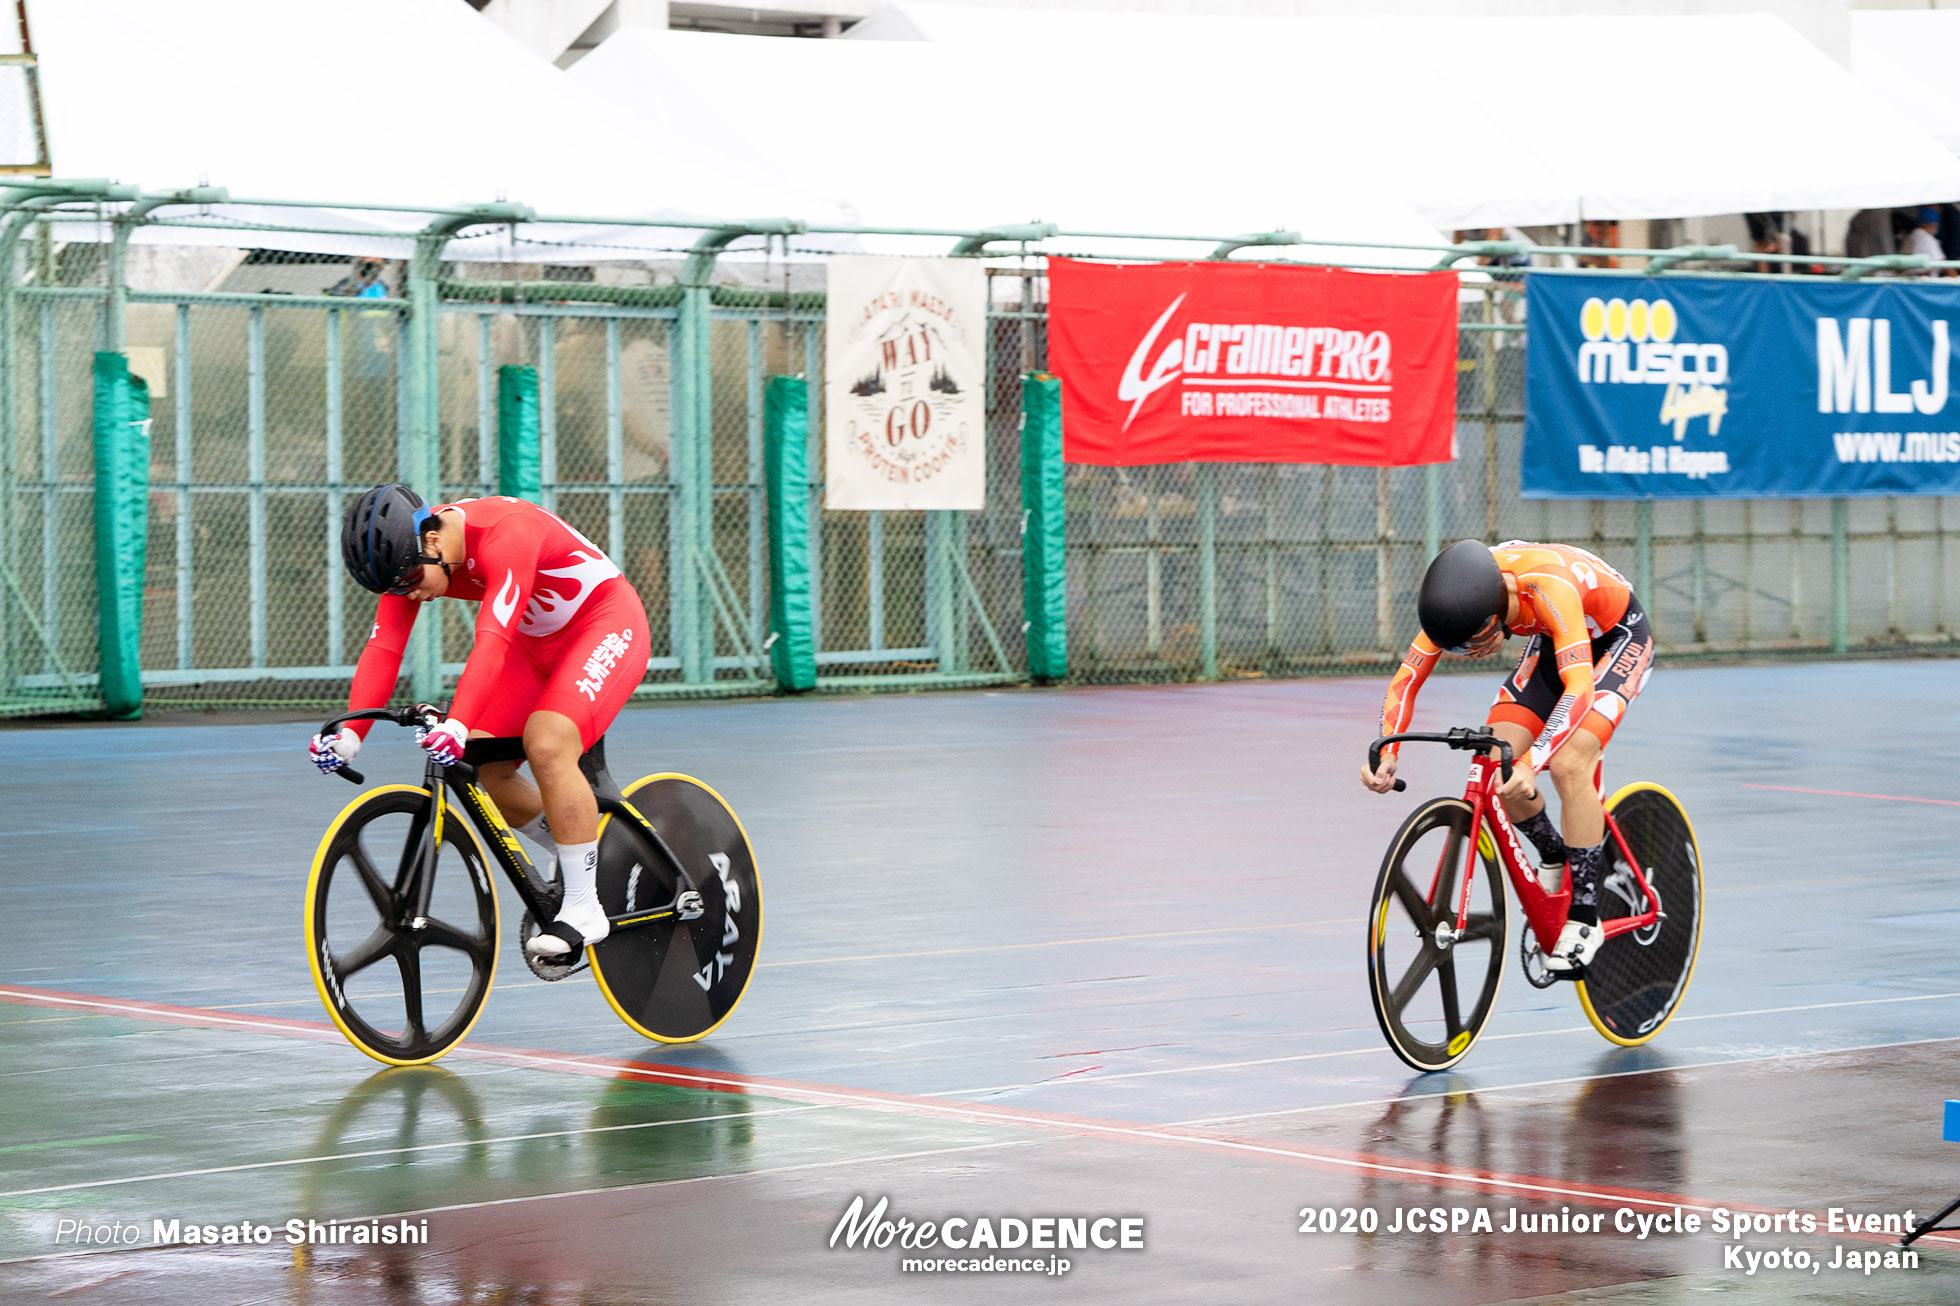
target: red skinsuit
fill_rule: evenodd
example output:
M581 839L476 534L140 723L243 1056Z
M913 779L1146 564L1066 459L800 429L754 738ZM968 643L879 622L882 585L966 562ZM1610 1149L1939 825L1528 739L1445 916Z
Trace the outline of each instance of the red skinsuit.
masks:
M1527 712L1518 723L1545 731L1533 748L1533 765L1539 771L1582 723L1603 741L1611 736L1613 722L1596 714L1588 721L1595 695L1592 641L1619 623L1626 614L1632 588L1622 575L1595 555L1573 546L1512 541L1491 548L1499 568L1518 582L1519 615L1509 632L1522 636L1544 635L1554 651L1558 674L1565 692L1549 718L1541 724ZM1418 633L1388 689L1382 712L1381 734L1407 732L1418 693L1441 653L1427 635ZM1502 693L1491 720L1518 720L1520 714L1506 709ZM1397 753L1399 745L1387 745L1383 754Z
M521 736L528 716L539 710L557 711L578 723L585 748L596 742L645 675L651 638L640 596L603 552L555 515L527 501L501 496L441 505L435 510L463 518L465 562L452 571L446 597L480 604L472 647L449 713L467 727L497 736ZM403 654L421 605L405 597L385 594L380 597L374 628L356 669L349 700L350 711L383 705L393 693ZM349 723L363 736L372 722Z

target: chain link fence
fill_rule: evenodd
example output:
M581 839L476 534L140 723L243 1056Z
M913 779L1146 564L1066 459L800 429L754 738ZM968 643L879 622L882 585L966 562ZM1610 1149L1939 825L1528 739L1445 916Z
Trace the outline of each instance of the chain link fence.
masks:
M342 703L374 606L339 565L339 518L352 496L415 466L414 300L404 260L160 243L131 245L121 271L106 244L63 240L59 223L31 222L5 251L13 276L0 290L0 437L7 477L0 519L0 716L99 707L91 359L114 347L149 385L149 518L141 639L143 695L156 703L300 706ZM817 659L822 689L933 687L1024 676L1020 479L1021 377L1047 365L1046 285L1038 258L989 267L987 508L974 512L824 512L822 261L781 256L691 292L681 281L684 250L652 244L603 264L442 264L435 281L430 403L440 492L453 499L498 492L499 369L536 372L541 500L615 558L646 602L655 643L644 694L766 693L768 582L762 399L767 376L801 373L811 386L810 454ZM1433 547L1459 537L1558 539L1592 548L1636 581L1665 656L1922 651L1950 645L1947 499L1658 502L1523 500L1518 493L1526 340L1521 283L1480 278L1462 291L1456 459L1435 469L1276 465L1070 466L1065 474L1070 679L1106 683L1371 671L1396 661L1415 628L1412 594ZM453 679L469 653L471 621L454 611L440 617L439 678ZM696 371L683 341L691 311L705 323L706 359Z

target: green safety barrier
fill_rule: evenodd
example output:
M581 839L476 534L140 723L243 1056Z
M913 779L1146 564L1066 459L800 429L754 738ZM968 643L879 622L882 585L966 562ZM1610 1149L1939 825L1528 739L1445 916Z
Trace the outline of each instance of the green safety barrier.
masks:
M811 564L808 468L808 385L802 377L770 376L764 402L764 440L770 592L768 649L777 683L783 691L798 692L814 689L817 680L810 568Z
M1039 681L1063 679L1068 673L1066 614L1067 592L1060 380L1049 374L1030 374L1023 379L1023 427L1021 435L1021 489L1023 512L1024 607L1029 676Z
M541 449L538 372L533 366L505 365L498 368L498 493L536 503L542 500Z
M143 695L141 673L142 612L148 523L150 454L148 385L143 378L130 372L124 354L100 351L94 355L94 447L95 481L94 513L100 660L99 686L109 716L121 719L140 718Z

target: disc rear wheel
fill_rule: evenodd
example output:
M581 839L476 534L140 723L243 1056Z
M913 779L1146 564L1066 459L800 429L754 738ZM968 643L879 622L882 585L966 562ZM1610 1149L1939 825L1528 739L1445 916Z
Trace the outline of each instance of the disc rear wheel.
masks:
M1377 880L1369 916L1369 987L1378 1021L1392 1049L1407 1065L1424 1072L1447 1069L1468 1053L1488 1021L1502 980L1507 906L1496 863L1473 833L1471 809L1461 799L1439 798L1426 803L1410 816L1392 841ZM1461 932L1456 929L1465 873L1472 874L1468 911ZM1480 851L1466 856L1473 840ZM1474 873L1479 860L1484 873Z
M623 791L629 803L653 826L687 871L702 900L700 915L687 920L670 917L639 925L619 925L588 953L602 991L620 1018L644 1036L662 1042L695 1042L720 1025L740 1002L754 969L762 925L762 904L754 856L740 820L714 790L688 776L667 774L644 777ZM630 821L609 815L602 822L597 888L602 907L612 917L671 904L677 888L666 862Z
M1693 830L1677 799L1658 785L1638 783L1622 789L1606 804L1660 902L1662 918L1650 926L1608 938L1578 984L1582 1006L1597 1031L1614 1043L1631 1047L1655 1038L1676 1010L1689 984L1698 951L1703 893L1701 861ZM1598 891L1601 921L1645 914L1648 901L1609 832L1606 846L1610 857Z

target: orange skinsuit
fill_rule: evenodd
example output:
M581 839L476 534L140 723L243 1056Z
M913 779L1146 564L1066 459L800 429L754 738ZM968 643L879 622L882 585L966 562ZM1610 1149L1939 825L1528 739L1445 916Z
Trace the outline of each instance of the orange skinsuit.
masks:
M1491 548L1498 567L1517 582L1519 616L1508 632L1523 636L1544 635L1553 649L1564 694L1547 720L1518 703L1512 687L1522 688L1531 678L1537 660L1531 654L1500 690L1487 720L1519 724L1538 738L1531 753L1534 770L1540 770L1576 729L1584 728L1606 743L1627 703L1616 693L1595 694L1592 642L1620 623L1627 613L1632 589L1622 574L1586 550L1563 544L1510 541ZM1382 711L1381 734L1407 731L1418 692L1442 653L1426 634L1418 633L1387 691ZM1383 754L1395 754L1400 746L1389 744Z

